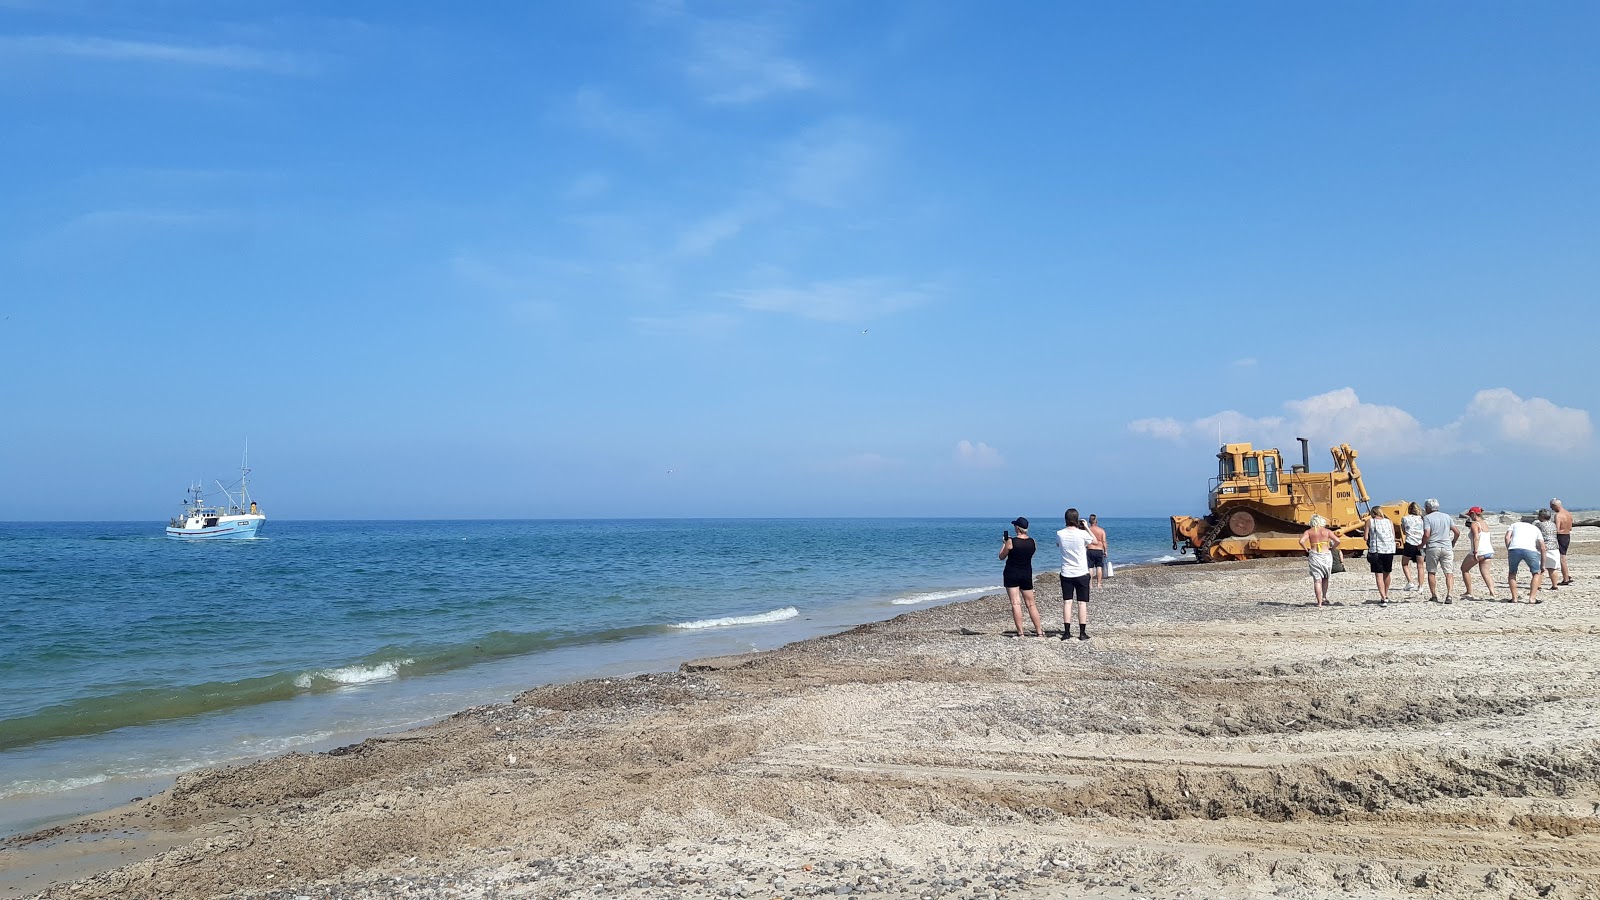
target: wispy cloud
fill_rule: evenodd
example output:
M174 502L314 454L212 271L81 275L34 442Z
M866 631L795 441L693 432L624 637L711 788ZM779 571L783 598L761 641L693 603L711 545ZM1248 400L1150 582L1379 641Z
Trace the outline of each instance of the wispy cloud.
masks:
M874 474L901 467L905 464L903 460L872 452L865 452L840 458L823 460L815 464L815 468L825 471L849 474Z
M785 31L774 22L718 20L697 20L689 27L690 53L685 65L686 73L708 103L736 105L750 104L780 95L814 89L818 81L805 64L785 54L782 47L786 39Z
M680 234L677 247L678 253L685 255L702 255L709 252L721 243L738 235L745 228L747 216L739 210L725 210L695 223Z
M603 91L594 87L585 87L576 92L572 100L572 110L578 125L586 130L636 146L651 146L659 141L666 124L661 115L628 107L616 101Z
M928 301L932 295L932 288L904 286L886 278L860 278L851 280L817 282L803 287L773 287L730 292L726 295L745 309L794 315L802 318L826 322L861 322L909 309Z
M146 63L262 71L276 74L301 75L313 73L315 67L297 55L234 45L204 45L117 39L93 36L29 35L0 37L0 55L11 56L67 57L118 63Z
M663 316L642 316L631 319L633 325L640 333L658 336L715 339L726 337L736 329L738 323L735 317L722 313L694 312L679 315Z
M1321 442L1348 442L1360 449L1400 456L1435 455L1483 451L1493 445L1514 445L1555 454L1577 454L1593 448L1593 425L1587 410L1559 406L1543 398L1523 398L1506 388L1479 390L1465 411L1448 424L1429 428L1401 407L1363 402L1353 388L1346 388L1284 403L1288 416L1253 417L1230 409L1184 423L1172 418L1144 418L1129 423L1129 431L1166 441L1216 440L1220 429L1223 440L1250 440L1259 444L1285 446L1298 436Z
M870 188L888 153L893 137L891 130L873 120L857 117L844 117L811 128L784 144L777 152L774 160L775 180L789 199L818 206L839 206L858 199Z
M500 303L515 318L538 323L552 322L560 317L560 306L556 300L563 286L575 278L581 278L588 274L584 266L568 261L537 257L508 261L498 260L492 261L475 254L458 253L449 260L450 269L459 280Z
M563 193L568 200L590 200L603 195L611 189L611 180L606 174L599 172L589 172L579 175L570 182Z

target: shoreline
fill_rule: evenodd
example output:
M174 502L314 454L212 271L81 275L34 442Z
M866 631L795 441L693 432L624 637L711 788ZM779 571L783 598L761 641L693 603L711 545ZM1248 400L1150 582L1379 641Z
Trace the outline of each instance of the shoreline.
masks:
M1337 578L1332 609L1312 610L1302 561L1122 567L1092 605L1090 643L1005 638L1011 620L1003 596L947 603L769 650L684 663L677 671L549 685L421 727L315 755L295 753L232 768L188 773L163 795L0 844L0 898L130 860L130 867L52 888L45 896L437 896L449 884L468 896L569 896L604 883L607 896L726 896L724 889L794 897L822 891L892 896L1158 895L1216 884L1209 896L1241 896L1276 885L1344 885L1387 897L1455 888L1505 897L1526 887L1558 898L1600 888L1600 822L1583 801L1600 795L1600 731L1586 724L1600 681L1587 645L1600 630L1600 583L1591 575L1544 606L1406 603L1384 609L1358 601L1376 592L1361 560ZM1041 613L1059 629L1059 596L1050 577L1040 578ZM1574 537L1580 574L1597 558L1593 533ZM1559 685L1534 676L1553 667L1566 671Z

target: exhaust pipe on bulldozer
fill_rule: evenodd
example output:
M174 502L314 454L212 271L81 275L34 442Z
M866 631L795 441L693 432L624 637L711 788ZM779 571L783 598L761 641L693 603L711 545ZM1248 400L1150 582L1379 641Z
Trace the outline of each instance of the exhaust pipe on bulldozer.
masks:
M1309 461L1309 440L1302 437L1295 439L1301 444L1302 450L1302 463L1299 467L1294 467L1294 471L1301 473L1306 473L1310 472Z

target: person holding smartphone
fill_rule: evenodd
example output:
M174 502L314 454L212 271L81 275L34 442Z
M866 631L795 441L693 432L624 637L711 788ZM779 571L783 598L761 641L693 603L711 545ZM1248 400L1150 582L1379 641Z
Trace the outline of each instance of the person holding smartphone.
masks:
M1014 539L1008 530L1003 531L1002 545L998 557L1006 563L1003 573L1003 582L1009 599L1018 637L1025 637L1022 609L1024 603L1035 630L1035 638L1044 638L1041 619L1036 607L1031 562L1036 549L1035 541L1026 534L1030 523L1025 517L1019 517L1010 523L1017 529L1017 535Z

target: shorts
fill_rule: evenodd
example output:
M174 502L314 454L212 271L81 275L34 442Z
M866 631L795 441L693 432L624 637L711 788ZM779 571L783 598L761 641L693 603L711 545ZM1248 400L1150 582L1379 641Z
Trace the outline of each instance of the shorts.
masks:
M1064 602L1071 602L1075 597L1078 602L1089 603L1090 575L1086 573L1078 576L1061 576L1060 580L1062 593Z
M1311 552L1307 554L1310 574L1313 579L1327 578L1332 575L1333 557L1331 552Z
M1568 533L1558 533L1557 540L1560 555L1564 556L1568 555L1571 538L1570 532Z
M1020 572L1004 571L1003 576L1003 586L1007 588L1018 588L1022 590L1034 590L1034 584L1031 572L1024 573Z
M1517 574L1520 564L1526 563L1532 575L1538 575L1542 571L1539 554L1536 550L1528 549L1511 549L1509 553L1509 563L1510 577L1514 579Z
M1395 553L1378 553L1369 551L1367 555L1372 574L1391 574Z
M1399 552L1404 558L1415 562L1420 560L1422 556L1422 547L1419 545L1407 545L1400 548Z
M1105 550L1087 549L1087 559L1088 565L1091 570L1103 568L1106 558Z
M1455 567L1454 549L1448 545L1431 545L1426 547L1424 554L1427 574L1433 574L1442 569L1447 571Z

